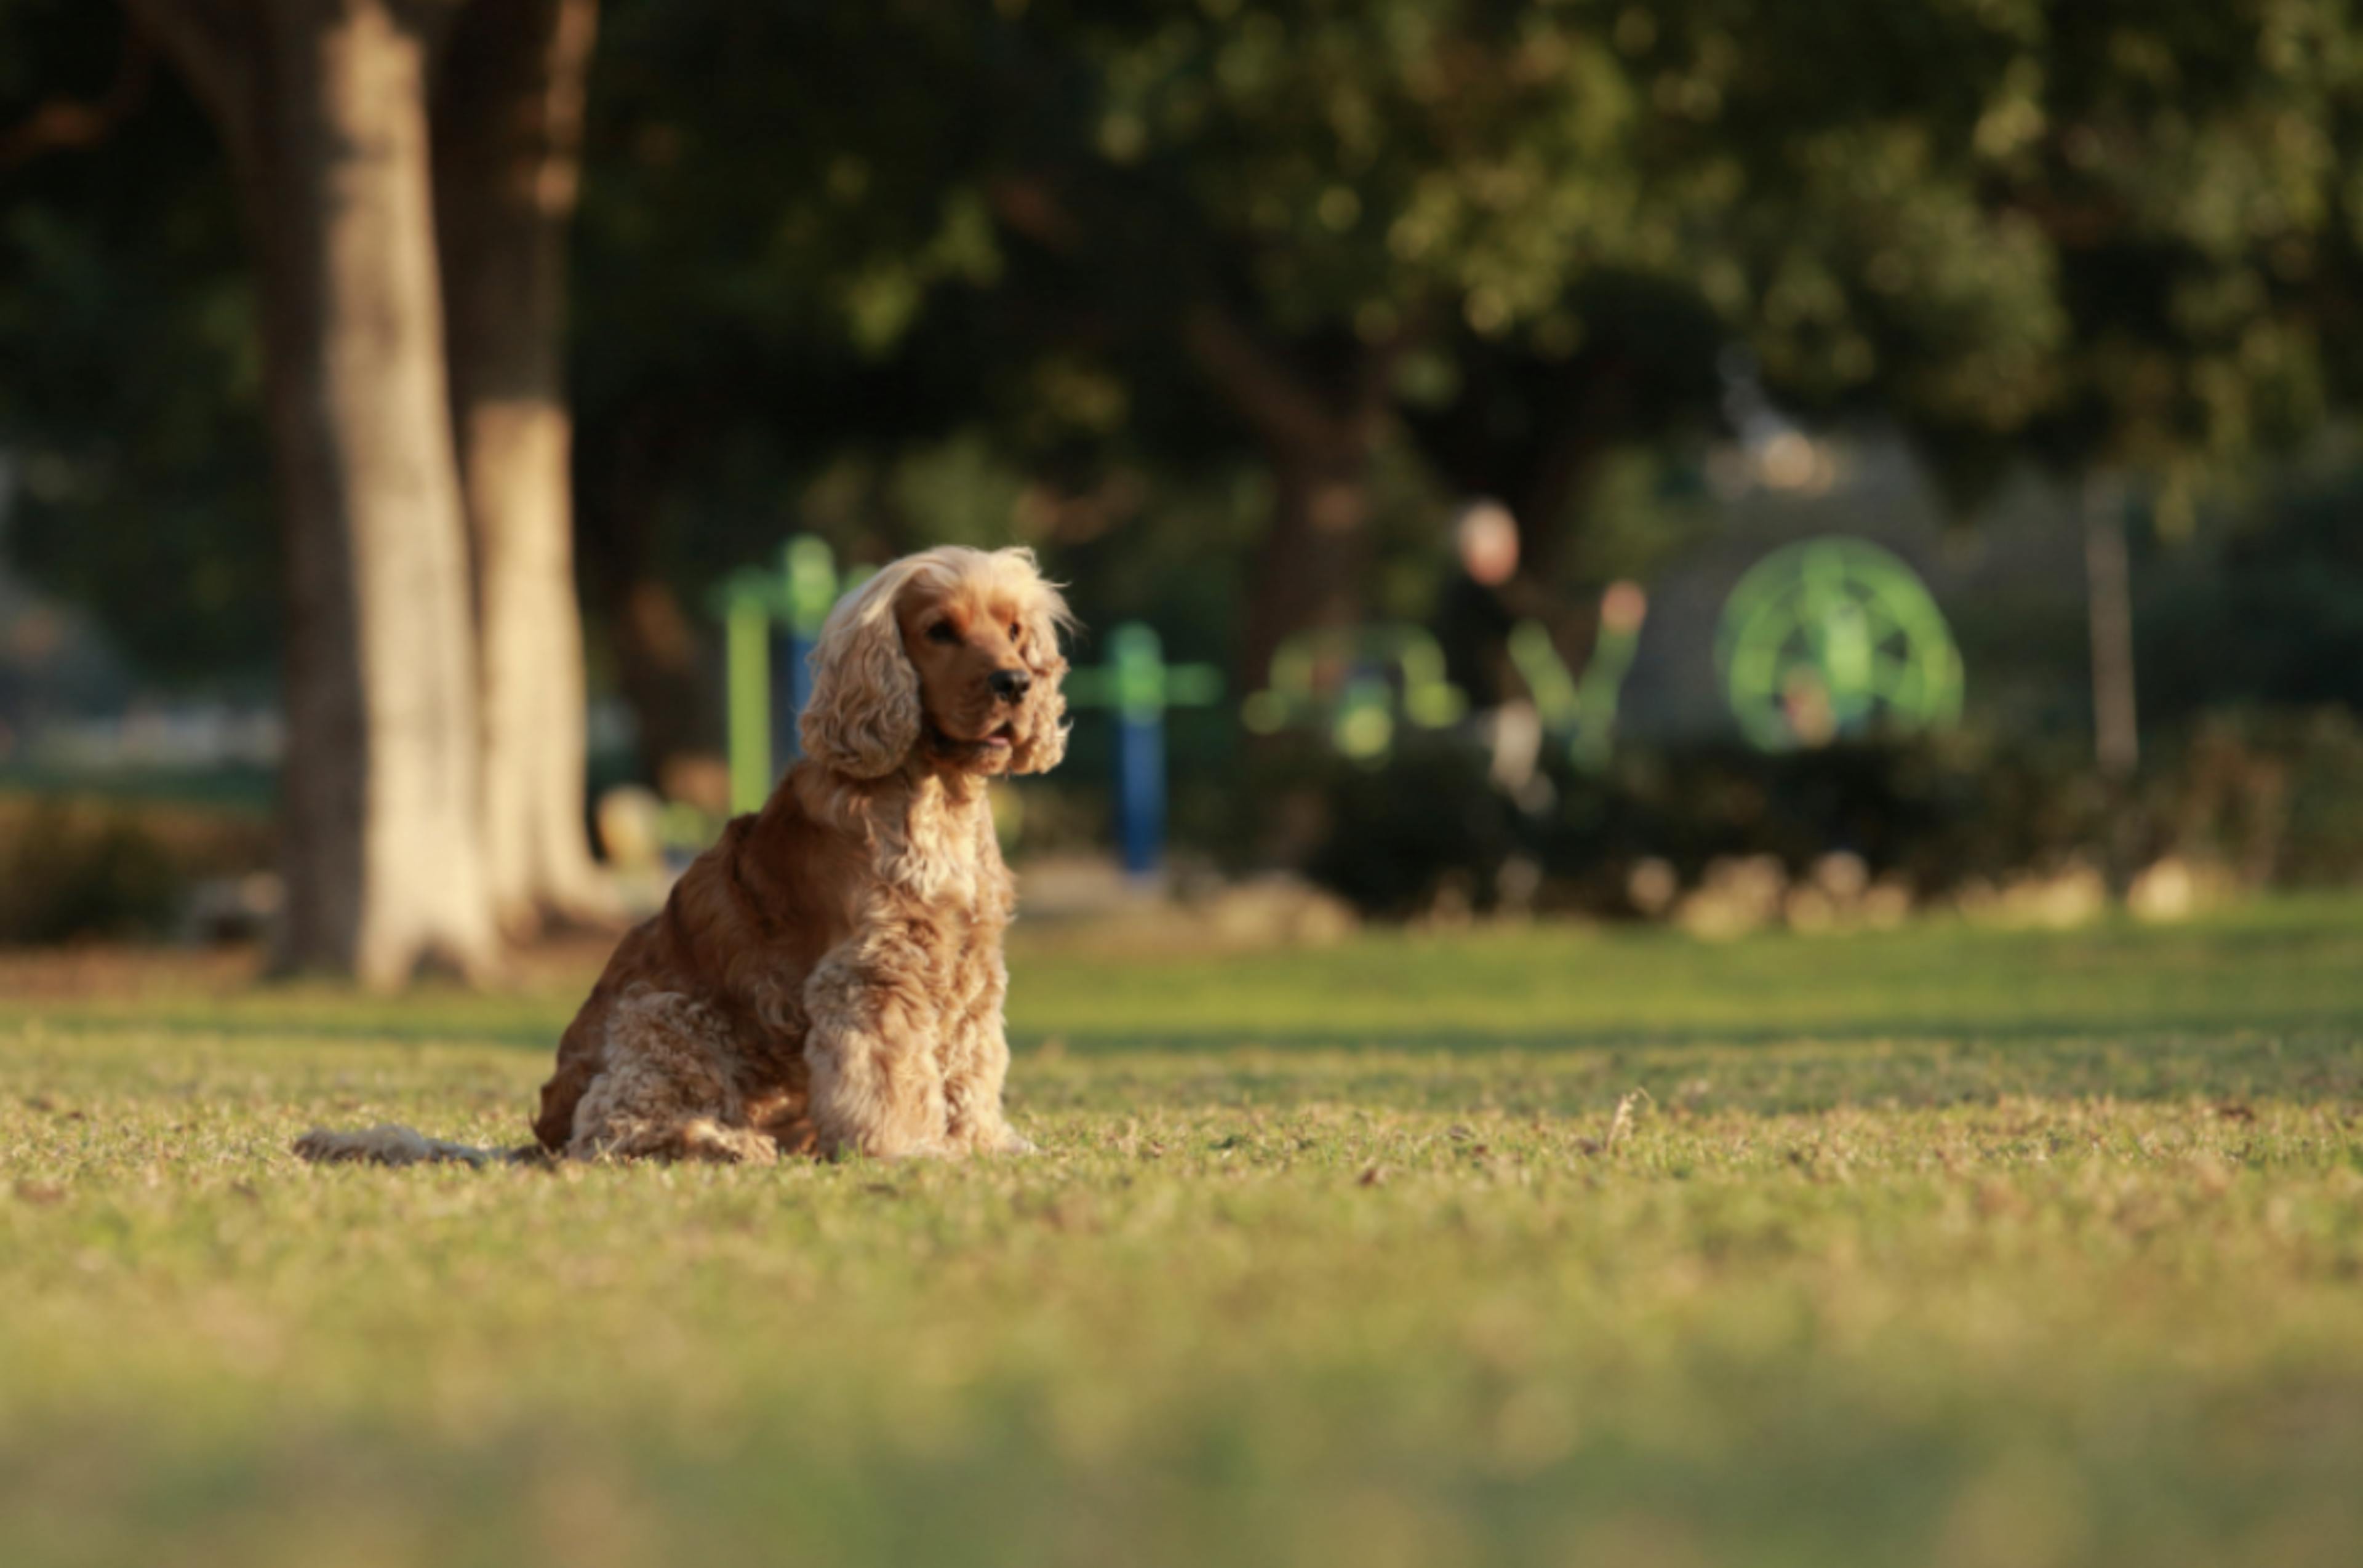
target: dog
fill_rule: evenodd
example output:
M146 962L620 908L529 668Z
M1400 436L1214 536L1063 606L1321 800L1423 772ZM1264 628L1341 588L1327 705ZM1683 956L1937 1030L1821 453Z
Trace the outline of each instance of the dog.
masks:
M679 880L661 912L625 936L562 1039L533 1125L537 1143L509 1155L428 1139L403 1128L306 1134L294 1147L307 1160L383 1162L649 1158L764 1163L796 1155L901 1158L1030 1151L1004 1116L1004 933L1015 912L1015 884L999 851L986 790L992 779L1055 767L1067 742L1060 637L1074 621L1028 550L940 547L896 561L833 606L812 657L813 692L799 726L804 752L758 814L738 817Z

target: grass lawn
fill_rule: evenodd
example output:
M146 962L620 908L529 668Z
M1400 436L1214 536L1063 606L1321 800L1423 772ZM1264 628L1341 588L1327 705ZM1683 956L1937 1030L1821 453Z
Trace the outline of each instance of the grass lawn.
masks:
M312 1170L283 1152L307 1125L401 1120L441 1135L514 1142L571 995L427 995L390 1006L323 991L224 989L195 970L128 966L66 985L28 959L0 974L0 1562L348 1565L664 1562L1918 1564L2353 1564L2363 1561L2363 901L2269 904L2189 927L2036 935L1932 927L1875 937L1735 942L1558 930L1369 937L1325 952L1151 956L1032 939L1015 956L1015 1117L1045 1150L1025 1162L774 1169Z

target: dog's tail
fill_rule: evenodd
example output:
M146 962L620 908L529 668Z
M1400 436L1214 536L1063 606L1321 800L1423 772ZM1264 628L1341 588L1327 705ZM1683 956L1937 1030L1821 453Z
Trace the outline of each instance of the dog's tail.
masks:
M478 1167L505 1163L535 1163L546 1162L550 1156L538 1145L506 1151L483 1148L429 1138L405 1127L386 1124L358 1131L342 1132L316 1129L297 1139L291 1148L298 1157L315 1163L370 1163L396 1166L439 1162L460 1162Z

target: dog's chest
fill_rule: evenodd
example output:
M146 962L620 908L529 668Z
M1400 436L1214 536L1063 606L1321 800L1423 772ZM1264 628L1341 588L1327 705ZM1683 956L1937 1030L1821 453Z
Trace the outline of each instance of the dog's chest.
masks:
M973 802L954 803L939 799L915 802L909 813L882 838L878 868L882 880L899 900L931 913L936 918L966 927L988 927L996 931L1007 921L1011 892L1008 874L1001 860L989 815L981 797Z

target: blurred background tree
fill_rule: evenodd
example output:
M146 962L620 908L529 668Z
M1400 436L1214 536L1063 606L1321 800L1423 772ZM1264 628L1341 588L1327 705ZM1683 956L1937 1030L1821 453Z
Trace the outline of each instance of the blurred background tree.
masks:
M283 697L288 740L280 788L287 902L281 962L394 985L427 961L481 975L495 962L485 866L479 724L466 527L453 450L434 228L427 105L431 52L450 6L375 0L131 0L132 25L153 37L206 112L227 157L256 278L265 427L272 439L287 596Z
M614 917L616 902L593 864L580 811L587 757L583 635L573 563L572 425L565 376L569 229L579 193L586 78L597 24L597 0L470 0L441 41L432 104L434 220L443 287L449 389L471 547L480 698L484 844L494 915L511 937L531 936L544 920L601 922Z

